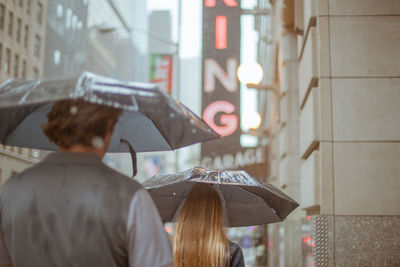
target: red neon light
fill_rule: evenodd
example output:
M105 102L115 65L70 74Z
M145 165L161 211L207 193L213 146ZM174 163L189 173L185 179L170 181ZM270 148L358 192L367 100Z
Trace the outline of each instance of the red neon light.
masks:
M208 7L214 7L216 5L216 1L214 0L205 0L205 6Z
M227 6L232 7L236 6L238 5L236 1L237 0L223 0L223 1ZM205 0L205 3L206 7L215 7L216 3L216 0Z
M224 2L227 6L232 7L237 6L238 5L236 1L237 0L224 0Z
M219 134L224 137L228 136L232 134L237 130L238 126L238 119L236 114L232 114L235 110L235 106L227 101L215 101L206 107L203 113L203 119ZM221 127L215 123L215 115L220 112L227 113L220 116L220 121Z
M227 20L226 16L217 16L216 19L216 26L215 47L218 49L226 49L227 47Z

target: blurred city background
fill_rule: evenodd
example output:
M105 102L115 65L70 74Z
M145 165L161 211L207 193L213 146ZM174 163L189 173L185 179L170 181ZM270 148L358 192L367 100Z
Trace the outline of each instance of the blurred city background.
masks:
M77 75L85 70L121 80L157 83L162 90L190 108L225 138L220 141L196 145L170 152L138 154L139 172L135 179L142 181L156 174L182 171L197 166L220 169L244 169L264 183L272 183L301 204L284 222L270 225L227 229L229 237L242 246L247 266L400 266L400 52L400 1L394 0L213 0L0 0L0 82L10 78L46 78ZM47 152L15 147L0 147L0 180L2 184L7 178L40 161ZM109 154L104 159L108 165L130 176L132 172L130 154ZM165 226L167 233L173 234L173 223Z

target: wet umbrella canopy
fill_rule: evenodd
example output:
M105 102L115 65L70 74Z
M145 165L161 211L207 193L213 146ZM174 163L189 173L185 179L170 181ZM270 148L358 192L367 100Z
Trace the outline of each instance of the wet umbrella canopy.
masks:
M68 99L82 99L91 103L100 104L122 109L124 111L115 128L111 143L108 152L129 152L129 147L119 140L124 139L130 143L136 152L172 150L189 145L214 139L220 137L209 126L185 106L159 90L155 84L122 82L86 72L79 76L67 79L49 79L37 80L15 79L4 82L0 87L0 144L46 150L55 150L56 146L50 143L42 132L41 125L47 121L47 114L50 110L54 101Z
M298 203L272 185L263 185L244 171L224 171L212 170L196 167L180 173L154 176L146 181L143 185L148 189L159 211L163 221L175 221L186 196L189 192L193 184L197 182L207 183L211 183L220 195L223 208L226 226L234 227L265 224L282 221L286 216L298 206Z

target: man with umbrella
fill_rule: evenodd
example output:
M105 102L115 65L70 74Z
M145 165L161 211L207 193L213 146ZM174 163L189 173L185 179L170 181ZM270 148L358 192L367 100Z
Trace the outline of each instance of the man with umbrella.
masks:
M118 109L97 104L90 104L82 100L63 100L55 103L48 115L48 122L43 127L44 132L49 139L59 147L59 151L48 155L41 163L11 178L4 184L0 194L0 266L172 266L172 257L170 245L167 236L164 232L157 210L145 189L138 183L109 168L102 163L102 159L109 146L114 127L122 111Z

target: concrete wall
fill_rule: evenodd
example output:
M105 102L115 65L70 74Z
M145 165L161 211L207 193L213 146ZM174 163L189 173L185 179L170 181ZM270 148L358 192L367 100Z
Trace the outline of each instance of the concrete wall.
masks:
M367 266L398 266L400 262L399 254L400 248L398 229L400 210L400 142L400 54L397 50L400 46L400 2L395 0L380 1L342 0L303 0L303 21L297 25L304 30L298 49L300 61L299 68L300 140L300 154L303 161L301 169L302 193L301 200L304 208L319 206L321 215L327 218L326 231L334 233L327 240L332 243L331 254L320 253L321 249L316 251L317 266ZM316 240L323 228L315 217ZM383 234L391 239L375 238ZM366 226L370 233L366 234Z
M305 163L310 165L309 160L314 161L312 154L319 150L327 153L319 153L320 173L329 172L321 176L321 190L331 187L329 191L333 194L330 201L313 204L321 205L321 214L400 215L400 206L395 203L400 199L397 192L390 188L400 188L400 181L397 177L400 171L397 163L400 159L400 151L398 145L400 138L400 93L398 89L400 84L400 54L397 50L400 44L400 16L396 16L396 10L400 15L400 6L398 1L387 1L383 2L367 1L368 8L358 9L354 1L335 1L316 1L316 25L309 27L305 36L300 55L299 74L299 103L301 107L300 120L300 153ZM311 0L304 0L304 9L313 5ZM378 190L383 193L377 192L376 186L386 186L386 190ZM304 15L311 13L304 10ZM373 192L378 197L371 197Z

